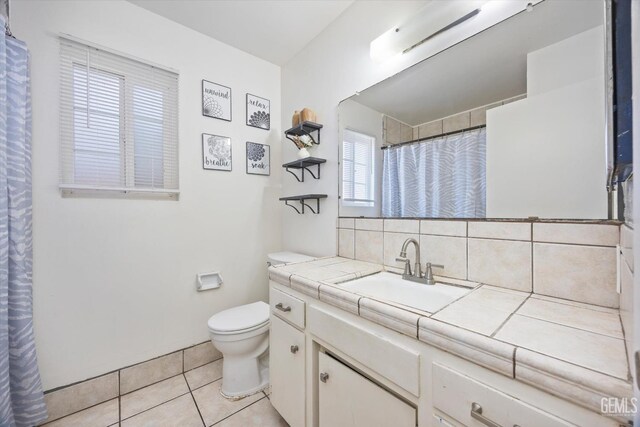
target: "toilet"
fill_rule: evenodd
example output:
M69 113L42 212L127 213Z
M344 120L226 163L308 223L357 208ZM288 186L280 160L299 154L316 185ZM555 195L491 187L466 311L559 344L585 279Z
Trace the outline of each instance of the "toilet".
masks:
M217 313L208 320L208 327L211 340L213 344L223 355L223 373L221 393L224 397L231 399L239 399L259 392L269 386L268 353L269 340L270 312L269 305L264 302L261 301L235 307ZM313 260L315 258L292 252L280 252L268 254L268 265L276 265Z

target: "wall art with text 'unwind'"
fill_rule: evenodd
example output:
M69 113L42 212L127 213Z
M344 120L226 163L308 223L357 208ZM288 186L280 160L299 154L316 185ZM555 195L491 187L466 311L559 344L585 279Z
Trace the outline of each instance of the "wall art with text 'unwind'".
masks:
M202 82L202 115L228 121L231 121L232 117L232 101L231 88L204 80Z
M203 133L202 136L203 162L203 168L209 170L232 171L232 153L231 138L223 136L212 135Z
M250 142L246 142L246 174L266 175L270 175L270 146L262 144Z
M247 93L246 96L246 115L247 125L250 126L267 130L270 130L270 100Z

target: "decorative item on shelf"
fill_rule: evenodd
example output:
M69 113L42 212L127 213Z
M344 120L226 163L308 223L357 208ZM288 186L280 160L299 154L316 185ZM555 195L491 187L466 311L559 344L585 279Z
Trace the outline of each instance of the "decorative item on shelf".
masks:
M202 80L202 112L203 116L215 118L227 121L232 121L231 104L232 100L231 93L231 88L204 80Z
M209 170L232 171L232 151L231 138L223 136L213 135L202 133L203 168Z
M296 110L293 115L292 118L292 127L295 127L299 125L301 120L300 119L300 112Z
M298 157L301 159L307 158L311 156L311 155L307 149L313 146L314 141L312 137L308 135L294 135L290 137L288 135L287 138L294 142L295 145L298 149Z
M300 112L300 122L316 122L317 118L317 117L316 113L312 110L308 108L303 108Z
M246 96L246 125L266 130L270 130L270 100L247 93Z
M246 174L265 175L270 175L270 146L262 144L246 141Z

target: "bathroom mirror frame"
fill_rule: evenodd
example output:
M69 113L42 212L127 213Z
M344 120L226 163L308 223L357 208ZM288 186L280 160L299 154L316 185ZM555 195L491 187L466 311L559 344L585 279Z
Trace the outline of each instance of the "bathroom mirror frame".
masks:
M617 221L619 216L618 211L619 199L622 195L617 191L619 183L614 175L615 169L613 95L614 97L613 80L612 40L613 36L612 11L612 0L600 0L602 11L602 23L605 35L604 52L604 79L603 83L604 91L604 119L605 133L603 138L605 154L606 170L606 178L602 184L606 189L607 216L602 218L592 218L546 217L540 219L547 221ZM359 130L349 126L342 121L343 115L341 108L348 101L353 100L362 93L376 86L392 82L400 78L403 74L430 61L436 60L442 54L493 28L501 25L527 12L523 10L502 20L494 25L476 32L463 39L427 56L419 61L357 92L353 95L340 101L338 107L338 217L389 218L405 219L414 218L432 219L488 221L497 220L538 220L538 217L466 217L384 217L381 212L373 214L371 209L361 206L355 208L343 205L343 188L342 184L343 168L343 130ZM382 174L382 164L381 159L375 159L380 163L373 168ZM377 193L381 196L381 189L377 188ZM550 0L541 0L541 4ZM382 151L377 147L373 148L377 151ZM381 197L378 203L382 203Z

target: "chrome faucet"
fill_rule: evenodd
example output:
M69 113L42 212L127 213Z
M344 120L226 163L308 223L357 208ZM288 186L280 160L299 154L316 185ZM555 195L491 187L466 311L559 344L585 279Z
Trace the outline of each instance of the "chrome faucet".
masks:
M410 280L419 282L423 282L423 277L422 270L420 262L420 246L418 241L413 238L409 238L403 243L399 257L396 258L396 261L403 262L405 263L404 272L402 277L406 280ZM415 248L415 254L416 258L414 271L412 272L411 268L410 261L407 257L406 251L409 244L413 244Z
M404 280L408 280L429 285L434 285L435 282L432 271L432 267L444 268L444 266L427 262L426 267L426 272L423 276L420 260L420 246L418 241L413 238L409 238L403 243L399 257L395 260L399 262L404 262L404 271L402 277ZM413 273L411 267L411 262L406 253L409 244L413 244L415 248L415 252L416 258Z

